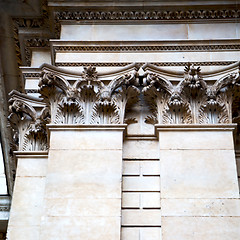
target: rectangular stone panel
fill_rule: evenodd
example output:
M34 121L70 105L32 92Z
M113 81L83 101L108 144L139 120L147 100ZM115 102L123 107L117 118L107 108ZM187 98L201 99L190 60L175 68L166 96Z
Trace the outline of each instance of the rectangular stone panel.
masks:
M142 164L138 161L129 161L125 160L124 162L123 160L123 175L126 176L128 175L133 176L133 175L138 176L140 175L140 164Z
M160 191L160 177L154 176L156 177L152 177L146 176L148 177L123 177L123 191Z
M43 200L45 185L45 178L41 177L17 177L15 181L14 194L12 201L12 203L10 215L10 219L8 225L12 232L15 228L16 230L25 226L39 226L40 224L41 217L43 213Z
M93 240L97 240L101 239L105 240L112 239L120 239L120 217L116 218L117 217L47 217L42 227L41 236L41 240L47 239L50 240L67 240L65 239L74 240L84 239Z
M121 182L122 174L121 176L122 162L122 151L118 150L97 150L93 151L89 150L51 150L49 154L48 176L47 177L46 198L121 198Z
M162 217L162 239L165 240L204 240L235 240L239 239L240 233L240 217Z
M158 141L140 140L125 140L123 146L123 158L128 159L143 159L147 160L154 159L159 159L159 153L158 149L159 149Z
M78 129L78 131L76 130L59 131L61 130L53 131L51 131L50 138L50 149L58 149L75 150L73 149L80 150L80 149L87 150L93 150L98 149L102 150L106 149L106 150L110 149L113 150L122 149L122 131L108 131L88 130L90 131Z
M154 175L156 176L160 175L160 161L142 161L141 164L141 172L143 176L150 176Z
M236 171L236 167L234 151L230 150L161 150L161 196L164 198L239 198L239 193Z
M98 41L119 41L120 38L123 41L140 41L167 40L186 39L193 40L226 39L238 39L240 38L238 29L240 28L239 23L209 23L200 25L195 23L187 24L145 24L113 25L105 25L101 24L97 25L62 25L61 38L63 40ZM200 34L205 31L205 34ZM72 33L76 33L73 35Z
M237 199L161 199L161 204L162 216L201 216L205 217L224 216L234 216L232 217L240 216L240 200L239 198Z
M161 228L159 227L133 227L135 228L129 227L122 227L122 240L140 240L138 239L145 240L161 240Z
M142 193L141 196L141 207L145 209L150 208L158 208L162 207L160 205L161 202L160 201L160 193L153 192L155 193Z
M187 29L188 31L187 25L183 24L174 25L166 24L159 26L160 25L150 24L146 25L142 24L118 25L110 25L62 25L61 39L66 40L70 40L68 36L71 36L71 40L92 41L117 41L120 39L123 41L155 40L164 39L187 39ZM76 33L73 35L72 33ZM84 32L84 34L81 33Z
M58 216L58 217L62 216L69 217L73 216L94 217L99 217L103 216L110 217L116 216L120 217L121 213L121 199L88 199L90 198L82 199L68 199L61 198L57 199L47 199L46 206L45 210L48 216Z
M40 226L32 226L22 225L21 227L15 228L8 228L7 237L10 240L16 240L14 239L21 240L39 240L40 238Z
M159 139L160 149L162 150L167 149L165 150L177 149L197 149L202 150L200 149L212 150L210 149L219 150L233 150L234 148L233 140L233 136L231 131L207 131L209 130L204 131L198 130L200 131L174 131L168 130L170 131L159 131Z
M24 177L31 176L42 177L46 176L47 160L47 158L36 158L32 157L34 158L18 158L18 169L16 175L18 177Z
M160 162L158 161L149 161L151 160L146 161L142 160L142 161L133 160L129 161L130 160L124 160L123 163L123 175L128 176L126 175L135 176L139 176L140 174L144 176L153 176L160 175Z
M138 208L145 209L149 208L151 209L156 208L160 208L160 193L156 192L142 192L138 193L128 192L124 192L122 195L122 208Z
M131 52L133 53L125 52L102 52L100 55L99 52L78 52L60 53L56 53L56 63L68 63L66 62L75 63L94 63L98 62L111 63L126 63L139 62L144 63L148 62L155 63L164 63L169 62L178 63L183 61L196 62L210 62L217 61L215 62L234 61L239 61L239 52L230 50L228 51L217 52L211 51L198 51L193 52L189 51L181 52L172 51L166 52L162 51L160 55L159 52L152 52L147 51L139 52ZM75 70L82 71L77 67L64 67L66 69L71 70ZM108 67L100 69L100 66L98 70L106 71ZM138 133L146 133L146 131L142 131ZM182 71L183 67L181 66L180 70ZM134 132L130 129L131 133ZM115 67L114 70L118 70ZM110 69L113 70L113 68Z
M161 211L159 210L122 210L122 226L161 226Z
M140 193L127 192L123 192L122 195L122 208L133 208L131 209L135 208L139 209L140 207L140 197L141 199Z

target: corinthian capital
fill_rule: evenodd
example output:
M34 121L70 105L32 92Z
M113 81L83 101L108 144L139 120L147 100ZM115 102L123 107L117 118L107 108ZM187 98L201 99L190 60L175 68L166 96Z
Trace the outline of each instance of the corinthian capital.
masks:
M167 71L158 67L148 64L143 67L145 71L146 81L146 85L143 90L146 99L153 114L147 117L145 121L152 124L158 123L167 124L211 124L232 123L232 108L236 113L236 102L240 100L239 87L240 78L239 75L239 63L237 63L214 72L201 72L200 67L196 67L192 64L188 63L184 70L185 71Z
M44 104L40 103L38 99L35 99L24 94L19 93L16 91L12 91L10 94L11 97L9 101L10 104L9 109L10 114L8 118L11 125L14 137L14 141L16 150L23 151L44 151L48 148L47 144L47 140L46 125L49 121L49 116L48 111ZM37 110L32 106L34 102L38 102L38 106Z
M39 92L50 110L51 119L51 123L58 124L119 124L124 122L125 113L125 109L135 102L137 101L137 95L139 95L139 90L134 87L137 83L135 66L117 72L101 74L98 74L95 67L92 66L86 67L82 73L78 74L64 72L56 68L49 65L44 65L39 84Z

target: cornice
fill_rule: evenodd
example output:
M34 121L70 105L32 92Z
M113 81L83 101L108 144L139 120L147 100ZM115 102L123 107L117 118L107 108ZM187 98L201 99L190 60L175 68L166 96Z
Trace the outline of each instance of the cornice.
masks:
M179 10L172 11L161 9L156 11L150 10L142 11L141 9L132 11L125 11L119 9L115 11L90 11L82 9L81 11L76 11L72 10L66 11L62 11L55 7L54 9L47 7L45 2L42 17L25 17L13 18L13 27L16 53L18 65L30 65L31 61L31 48L49 48L49 39L54 36L59 39L60 33L60 22L63 21L66 23L77 24L94 22L95 23L107 22L111 24L115 22L128 23L135 23L141 21L141 23L173 23L215 21L220 22L240 22L240 10L233 6L221 6L221 8L216 6L216 9L207 9L205 5L202 9L198 10L193 6L192 10L187 10L182 6L178 6ZM70 47L56 47L56 51L64 51L68 50L75 51L126 51L213 51L236 50L240 49L239 45L233 44L229 45L212 45L206 46L202 45L196 46L153 46L149 47L143 46L126 46L122 47L98 46L92 47L88 46ZM51 19L50 15L54 15L54 20ZM53 31L50 26L55 26ZM21 30L21 38L19 30Z
M54 66L61 67L85 67L91 65L95 66L96 67L123 67L128 65L132 63L130 62L83 62L58 62L54 64L56 65ZM219 62L214 61L212 62L191 62L195 65L200 66L224 66L233 64L236 61L217 61ZM186 62L154 62L150 63L160 67L169 67L180 66L184 66L188 63ZM31 78L37 77L40 75L36 73L23 73L24 77L33 77ZM142 66L146 63L140 62L136 62L137 65L141 67Z
M48 151L14 151L15 156L18 158L47 158L48 156Z
M54 47L54 51L57 52L139 52L137 51L144 52L149 52L170 51L202 51L207 51L236 50L240 50L240 44L233 44L229 45L187 45L183 46L179 45L171 46L150 46L152 45L146 46L60 46Z
M49 37L47 38L28 38L24 39L24 45L25 61L26 65L30 66L31 64L31 49L36 48L45 48L50 50Z
M173 11L168 10L164 10L132 11L123 11L119 10L113 11L58 11L54 12L56 22L57 21L79 21L83 20L88 21L122 21L126 20L137 21L155 21L166 22L199 21L209 20L228 21L235 21L240 18L240 10L236 9L213 9L189 10L181 9Z
M11 99L27 102L28 104L44 107L47 105L43 102L43 99L29 95L25 94L26 93L21 93L15 90L12 90L9 94L9 95L11 98Z
M34 42L36 47L40 47L40 43L36 43L42 41L48 42L50 35L46 38L41 37L43 36L42 32L49 30L49 26L50 22L49 23L48 15L45 11L42 17L36 17L32 18L30 17L26 17L12 18L13 24L13 30L17 60L19 66L24 65L30 65L31 57L31 52L29 48L29 47L33 47ZM30 39L28 34L32 35ZM22 37L19 35L23 35Z
M109 8L113 6L118 7L126 6L131 7L131 6L138 7L150 7L148 6L155 7L168 7L166 6L175 7L177 6L188 7L189 5L194 6L205 6L220 5L218 6L224 5L228 5L232 4L233 5L237 4L238 0L230 0L226 1L222 0L211 0L207 1L203 0L194 1L184 0L179 1L173 0L136 0L132 1L120 0L122 1L115 0L111 1L107 0L82 0L84 1L72 0L65 1L59 0L50 0L49 2L48 0L48 5L52 7L87 7L100 7L104 6Z
M110 24L117 23L139 23L143 24L156 23L202 23L211 21L212 22L240 22L240 10L234 5L233 7L225 6L220 8L214 7L211 9L202 5L200 9L190 5L193 8L188 10L189 6L179 6L178 10L170 11L172 10L161 9L155 6L153 11L151 7L148 11L145 5L143 11L143 6L138 9L135 9L131 11L126 11L118 9L113 11L109 10L105 11L106 10L96 11L98 10L89 11L89 9L80 11L76 10L63 11L59 10L53 10L54 17L55 35L58 39L60 35L60 29L61 25L60 22L75 24L88 23L106 23Z
M47 64L45 63L40 66L40 69L50 71L56 74L60 74L65 76L69 76L80 77L84 75L84 72L71 70L63 69L53 65ZM116 70L109 70L104 72L98 73L98 77L114 76L116 75L123 74L132 70L137 70L139 69L139 65L135 63L130 63L130 64L125 66L120 69ZM87 66L93 66L93 64L91 64Z
M74 131L97 131L125 131L127 124L96 124L98 125L90 124L63 124L59 125L55 124L46 124L48 131Z
M142 66L142 68L143 70L147 72L149 72L148 71L152 73L153 72L156 74L160 74L164 75L165 74L171 76L179 77L180 76L184 76L186 70L184 69L183 71L167 69L164 69L155 65L156 64L146 63ZM201 76L204 77L209 77L224 74L228 73L230 71L238 70L239 72L240 66L240 62L234 62L234 63L223 67L219 69L205 71L201 71ZM193 64L191 62L191 65L195 65ZM190 63L187 63L188 66Z
M237 124L193 124L189 125L183 124L156 124L155 127L155 132L162 131L235 131L237 127Z

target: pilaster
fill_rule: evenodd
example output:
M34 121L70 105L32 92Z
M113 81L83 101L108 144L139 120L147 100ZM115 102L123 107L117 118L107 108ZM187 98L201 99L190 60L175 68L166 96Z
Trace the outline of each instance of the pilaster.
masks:
M217 239L221 240L238 238L240 226L240 210L239 206L240 202L233 137L233 132L236 126L233 124L219 124L199 125L201 124L187 125L175 124L173 125L156 125L156 129L159 137L159 147L161 167L161 199L162 221L162 239L167 240L172 239L176 236L180 239L213 239ZM201 232L199 229L205 229Z
M18 151L15 152L17 160L17 169L14 190L14 195L12 201L10 216L8 227L7 239L12 240L16 239L23 240L39 240L40 228L41 220L43 213L43 204L44 194L46 175L46 170L48 157L48 153L44 151L36 151L28 152Z
M122 152L123 132L127 125L55 125L51 124L46 126L48 127L50 138L50 143L46 182L46 189L44 194L45 206L44 216L41 228L41 240L66 239L120 239L121 217Z

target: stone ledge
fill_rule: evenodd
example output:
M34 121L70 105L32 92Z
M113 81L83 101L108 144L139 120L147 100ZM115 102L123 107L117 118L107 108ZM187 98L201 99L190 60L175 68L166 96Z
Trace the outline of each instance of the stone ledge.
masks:
M155 125L155 132L162 131L233 131L236 129L237 125L238 124L159 124Z
M48 131L73 131L71 130L80 131L87 131L85 130L92 131L97 131L95 130L106 131L108 130L111 131L115 130L119 131L123 131L126 129L127 125L128 124L57 124L59 125L53 124L46 124Z
M41 158L46 157L47 159L48 155L48 151L14 151L15 156L18 158Z

